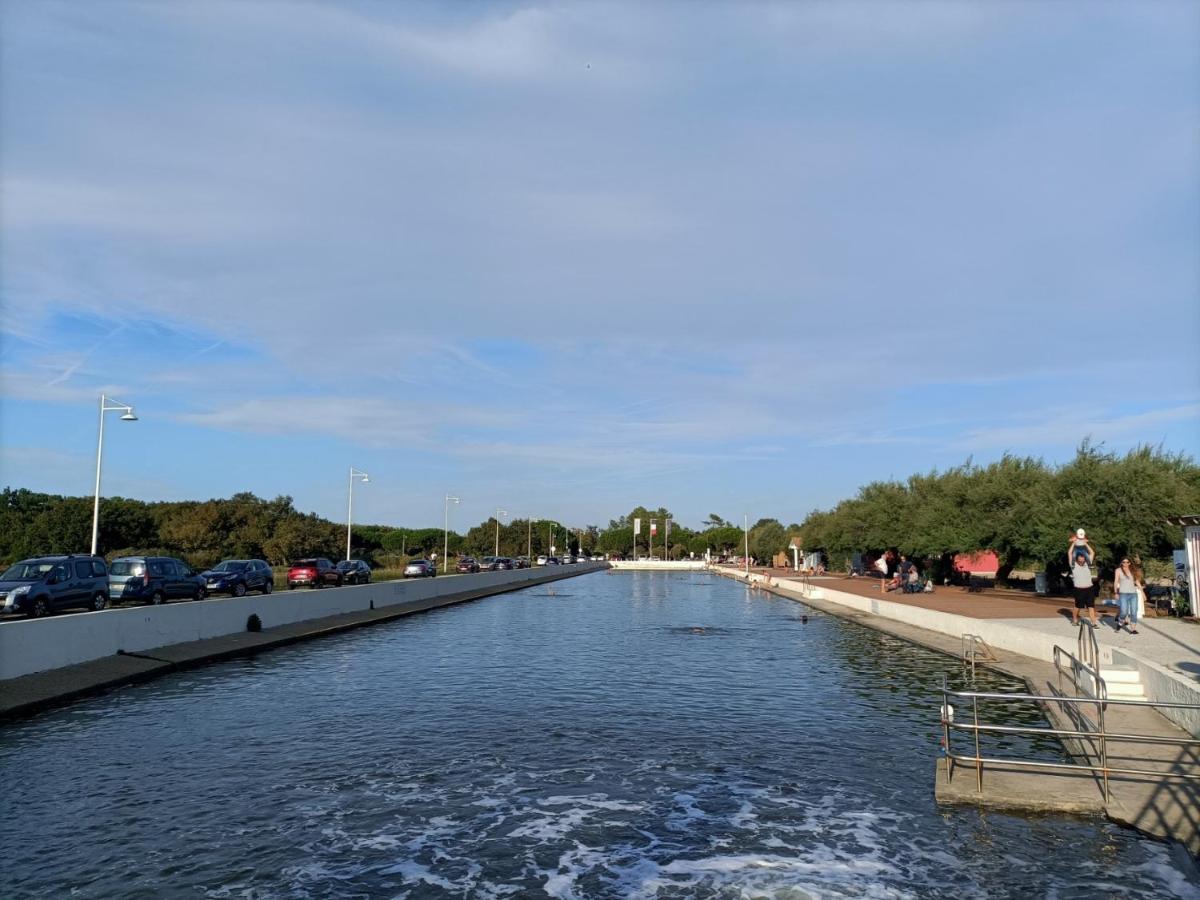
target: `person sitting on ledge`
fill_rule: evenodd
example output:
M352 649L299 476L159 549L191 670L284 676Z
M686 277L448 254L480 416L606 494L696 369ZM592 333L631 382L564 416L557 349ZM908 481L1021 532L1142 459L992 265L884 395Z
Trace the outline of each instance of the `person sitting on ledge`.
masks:
M900 589L902 588L903 584L902 578L898 570L885 585L885 591L889 592Z

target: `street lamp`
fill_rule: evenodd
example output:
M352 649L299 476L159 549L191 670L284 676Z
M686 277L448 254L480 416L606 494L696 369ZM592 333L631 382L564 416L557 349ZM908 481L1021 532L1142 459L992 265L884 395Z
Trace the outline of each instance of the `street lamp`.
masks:
M446 574L448 570L448 508L450 503L459 504L460 498L446 494L445 498L444 507L444 545L443 574Z
M749 561L748 538L748 514L744 514L744 518L745 562L745 573L748 580L749 577L750 564Z
M531 549L532 524L534 520L534 517L530 516L527 523L527 558L531 566L533 565L533 561Z
M369 477L367 473L356 470L352 465L349 470L348 512L347 523L346 558L348 561L351 556L351 533L352 511L353 486L356 480L360 480L364 484L369 483Z
M98 535L98 517L100 494L101 467L104 433L104 413L111 411L124 410L124 414L119 418L124 421L136 421L137 417L133 411L133 407L119 402L102 394L100 399L99 432L96 467L94 507L91 546L91 555L97 555Z
M496 529L495 552L495 556L499 557L499 541L500 521L500 517L506 517L508 513L505 510L497 508L496 513Z

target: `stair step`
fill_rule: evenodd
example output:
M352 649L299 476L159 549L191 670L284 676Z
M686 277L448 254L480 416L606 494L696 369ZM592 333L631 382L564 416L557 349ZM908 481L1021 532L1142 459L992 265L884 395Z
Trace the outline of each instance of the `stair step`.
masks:
M1135 684L1140 684L1140 674L1137 669L1125 668L1107 668L1101 667L1101 676L1110 686L1114 683Z
M1109 688L1109 700L1145 700L1146 696L1146 692L1140 688L1137 690L1113 690Z

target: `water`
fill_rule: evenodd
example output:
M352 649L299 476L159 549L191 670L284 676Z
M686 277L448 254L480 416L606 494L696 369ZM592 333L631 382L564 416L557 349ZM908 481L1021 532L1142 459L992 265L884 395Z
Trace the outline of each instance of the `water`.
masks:
M1165 846L1100 820L1031 818L934 806L932 786L938 732L936 687L954 661L726 580L693 574L596 573L165 678L7 726L0 735L0 897L112 897L948 897L1200 897L1200 891ZM1020 689L993 676L986 687ZM1055 756L1053 745L1024 748Z

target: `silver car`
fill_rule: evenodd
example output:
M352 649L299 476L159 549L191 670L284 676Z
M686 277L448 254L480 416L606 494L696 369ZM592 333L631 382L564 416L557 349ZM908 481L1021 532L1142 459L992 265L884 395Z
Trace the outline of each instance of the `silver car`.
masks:
M402 576L406 578L415 577L436 577L437 573L436 565L429 560L423 559L417 559L409 562L405 568Z

